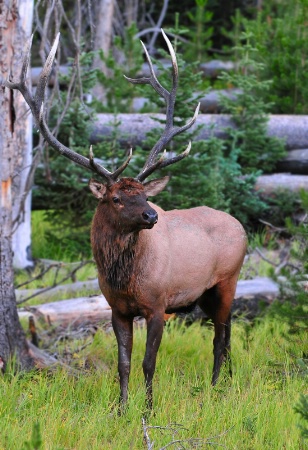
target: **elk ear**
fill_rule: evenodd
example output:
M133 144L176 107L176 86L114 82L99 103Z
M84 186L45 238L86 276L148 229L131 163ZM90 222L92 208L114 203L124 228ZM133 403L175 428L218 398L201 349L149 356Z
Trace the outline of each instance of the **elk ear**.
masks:
M150 196L154 196L161 192L166 186L170 179L170 177L169 176L165 176L165 177L157 179L152 180L143 184L146 195Z
M90 179L89 184L88 184L91 191L95 197L99 199L103 199L105 195L106 191L106 186L103 184L93 179Z

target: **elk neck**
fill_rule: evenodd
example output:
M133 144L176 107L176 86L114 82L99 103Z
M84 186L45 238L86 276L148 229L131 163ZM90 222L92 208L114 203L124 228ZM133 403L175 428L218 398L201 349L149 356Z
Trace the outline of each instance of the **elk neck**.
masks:
M99 274L103 277L111 289L121 291L127 291L134 271L136 251L136 247L139 236L139 231L129 233L121 230L108 220L108 212L105 204L99 203L92 222L91 241L93 255L96 262Z

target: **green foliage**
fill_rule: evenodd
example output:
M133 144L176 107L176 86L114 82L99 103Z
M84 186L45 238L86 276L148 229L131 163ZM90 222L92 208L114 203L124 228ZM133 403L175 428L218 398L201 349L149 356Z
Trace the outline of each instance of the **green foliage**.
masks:
M301 417L304 422L304 425L300 425L301 433L302 431L302 436L306 439L308 439L308 395L306 395L302 394L297 404L294 409Z
M293 223L290 218L286 220L287 228L292 237L291 255L293 263L288 264L282 269L281 274L286 281L281 283L282 297L282 301L273 305L273 313L283 317L289 325L291 334L296 334L299 328L303 327L307 330L308 317L307 300L307 291L305 287L308 277L308 225L307 221L308 209L308 193L303 191L301 194L302 207L304 220L297 224ZM302 356L307 359L307 354Z
M295 0L291 2L287 0L271 1L265 3L263 8L259 10L256 20L243 20L246 31L252 35L251 44L258 49L258 60L264 64L264 69L260 76L260 81L272 79L271 90L266 90L261 94L264 101L271 104L271 112L278 114L308 114L308 43L307 34L308 0Z
M264 68L262 64L256 61L257 49L252 46L250 42L253 35L247 33L243 33L241 39L243 42L242 46L237 47L236 50L240 58L238 62L238 70L234 73L224 73L220 77L227 85L232 86L240 90L235 101L227 97L221 96L221 104L226 112L230 113L237 127L237 131L229 130L230 134L234 136L240 149L239 159L244 173L253 173L259 169L265 172L271 172L275 167L277 161L283 157L285 153L283 142L275 137L271 137L267 135L268 112L270 107L262 98L264 92L269 90L272 84L271 80L266 80L260 81L259 74Z
M213 34L214 28L211 24L213 16L213 12L208 9L208 0L195 0L195 9L187 11L187 15L191 23L188 33L189 42L185 49L185 59L188 61L196 61L203 62L207 57L207 51L211 48L212 44L211 38Z
M132 112L133 100L137 92L133 85L126 80L124 75L134 78L141 70L143 61L143 57L140 42L135 37L138 31L135 23L124 30L124 39L116 35L114 43L114 50L110 52L107 57L101 51L100 56L106 67L106 73L99 71L97 75L98 81L103 85L106 98L104 103L98 102L94 100L93 104L98 112L128 113ZM121 63L117 62L121 54ZM115 58L114 53L119 57Z
M90 210L94 210L96 203L89 195L84 169L70 161L66 161L62 155L53 152L48 155L48 163L36 171L35 182L37 188L34 192L33 201L36 208L47 210L48 220L53 222L54 226L49 232L49 238L54 242L58 241L60 247L65 248L70 252L69 245L75 245L78 254L85 256L89 255L89 226L91 219ZM92 117L77 97L69 105L59 130L58 138L63 144L68 146L84 156L88 156L88 147L90 128L90 121ZM55 118L57 113L52 109ZM44 155L47 156L48 149Z
M43 444L40 430L40 426L39 422L35 422L33 426L31 440L26 442L22 448L22 450L38 450L42 448L42 444Z
M285 224L285 217L294 217L301 212L301 205L300 196L298 193L290 191L283 189L277 190L272 194L266 198L267 207L264 214L263 219L275 226L279 227Z

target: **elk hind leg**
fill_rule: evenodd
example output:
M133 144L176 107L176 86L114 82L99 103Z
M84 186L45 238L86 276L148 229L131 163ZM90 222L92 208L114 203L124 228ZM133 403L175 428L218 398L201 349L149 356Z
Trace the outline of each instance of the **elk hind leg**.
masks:
M231 353L231 312L230 312L227 320L225 326L225 338L224 355L224 359L227 365L230 377L232 377L232 372Z
M227 361L230 375L232 377L231 360L231 345L230 341L231 335L231 314L230 312L235 290L235 285L221 282L205 292L199 300L198 303L201 308L212 320L214 324L214 334L213 347L214 361L212 377L212 385L215 385L218 379L221 366L224 361Z

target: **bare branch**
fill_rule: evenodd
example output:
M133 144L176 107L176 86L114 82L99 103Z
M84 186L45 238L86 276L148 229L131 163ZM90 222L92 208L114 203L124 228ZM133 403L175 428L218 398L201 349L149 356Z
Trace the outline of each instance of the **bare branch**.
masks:
M272 261L265 256L257 246L255 249L255 250L262 259L273 266L276 267L278 266L278 263L276 263L273 261Z
M67 275L63 276L59 281L58 276L61 268L65 267L65 263L51 264L47 269L42 271L39 275L20 285L18 287L28 284L35 280L40 279L48 272L53 268L56 269L52 285L45 288L41 289L27 297L17 302L17 304L22 304L33 298L51 290L55 288L66 281L73 278L78 271L83 267L88 264L93 262L92 260L82 261L71 271Z
M146 426L146 422L144 418L142 416L142 420L143 434L144 442L146 443L147 449L148 450L153 450L154 446L154 442L151 442L150 438L148 434L148 427Z
M177 445L177 448L186 449L188 448L185 444L189 444L189 448L203 447L206 445L218 446L219 447L227 448L225 445L214 441L219 438L220 438L229 432L233 427L233 426L221 433L217 435L206 438L193 438L175 439L175 435L184 430L187 431L189 430L180 424L170 424L166 426L152 426L146 425L145 419L142 418L143 431L144 435L144 440L147 445L147 450L152 450L153 448L154 442L151 442L148 433L148 429L155 429L163 432L168 431L173 433L173 440L158 450L164 450L172 446Z
M169 0L164 0L163 5L158 21L156 25L157 29L157 31L154 31L154 32L148 46L149 48L149 53L153 55L155 43L160 29L163 23L168 7Z

